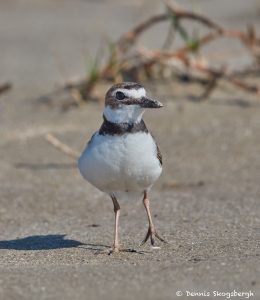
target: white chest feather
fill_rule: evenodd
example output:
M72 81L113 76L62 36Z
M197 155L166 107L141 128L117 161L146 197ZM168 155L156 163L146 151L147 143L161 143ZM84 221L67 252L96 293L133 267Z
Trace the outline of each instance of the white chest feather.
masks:
M157 157L157 147L150 133L138 132L121 135L100 135L96 133L80 157L78 164L79 169L84 178L99 189L105 192L111 193L114 192L136 191L141 192L150 187L157 180L161 173L162 169L159 161Z

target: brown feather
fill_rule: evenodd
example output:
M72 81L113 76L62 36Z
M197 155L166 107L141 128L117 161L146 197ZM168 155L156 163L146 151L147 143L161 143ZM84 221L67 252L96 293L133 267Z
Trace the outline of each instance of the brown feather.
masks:
M159 161L161 166L162 166L163 162L162 161L162 155L158 146L156 142L157 152L157 157Z

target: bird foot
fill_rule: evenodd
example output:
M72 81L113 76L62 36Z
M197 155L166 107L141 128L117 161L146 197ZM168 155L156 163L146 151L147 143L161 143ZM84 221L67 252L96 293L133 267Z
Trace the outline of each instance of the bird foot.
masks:
M141 243L141 245L144 245L147 241L149 238L150 236L151 245L154 246L155 244L155 238L156 238L162 242L167 243L169 243L161 237L160 236L155 229L156 228L153 228L149 226L148 231L144 239Z
M139 251L131 248L119 248L121 249L117 249L116 251L112 249L112 251L109 251L111 252L107 254L109 255L122 252L130 253L145 254L143 251Z
M114 246L105 249L99 250L95 253L98 254L105 254L110 255L112 254L121 252L122 250L119 245L117 246L112 245Z
M111 255L118 254L123 252L132 253L144 254L144 252L129 248L125 248L115 247L113 246L112 248L101 250L96 253L97 254L102 254Z

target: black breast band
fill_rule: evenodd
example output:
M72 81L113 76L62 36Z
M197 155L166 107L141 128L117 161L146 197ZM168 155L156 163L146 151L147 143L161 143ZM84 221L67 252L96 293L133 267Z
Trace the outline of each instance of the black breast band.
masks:
M99 131L99 134L102 135L122 135L126 133L132 133L143 132L148 133L148 131L145 124L143 120L142 120L138 123L114 123L109 121L103 116L104 121Z

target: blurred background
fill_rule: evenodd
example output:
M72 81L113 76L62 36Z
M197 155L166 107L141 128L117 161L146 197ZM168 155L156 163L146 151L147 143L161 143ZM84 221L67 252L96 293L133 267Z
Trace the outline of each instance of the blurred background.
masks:
M259 217L260 135L259 98L260 0L195 0L169 1L169 5L157 0L134 0L130 1L108 0L8 0L0 0L0 225L2 229L0 237L0 299L78 299L84 297L92 298L125 299L174 299L178 291L195 291L253 291L255 300L260 295L259 272L259 249L260 227ZM164 104L164 109L145 113L145 120L159 143L164 159L164 173L153 189L151 206L158 230L171 243L157 251L144 247L145 254L124 253L113 257L99 254L99 250L109 247L112 236L114 216L110 199L83 181L76 168L76 157L91 136L101 125L104 94L113 82L127 79L135 80L144 85L149 93ZM138 243L143 239L147 228L145 213L140 199L132 203L121 200L122 215L120 227L121 242L127 247L139 249ZM152 17L169 14L166 21L151 24L139 35L133 29ZM54 147L55 141L73 149L72 157ZM201 39L209 34L215 35L210 42Z

